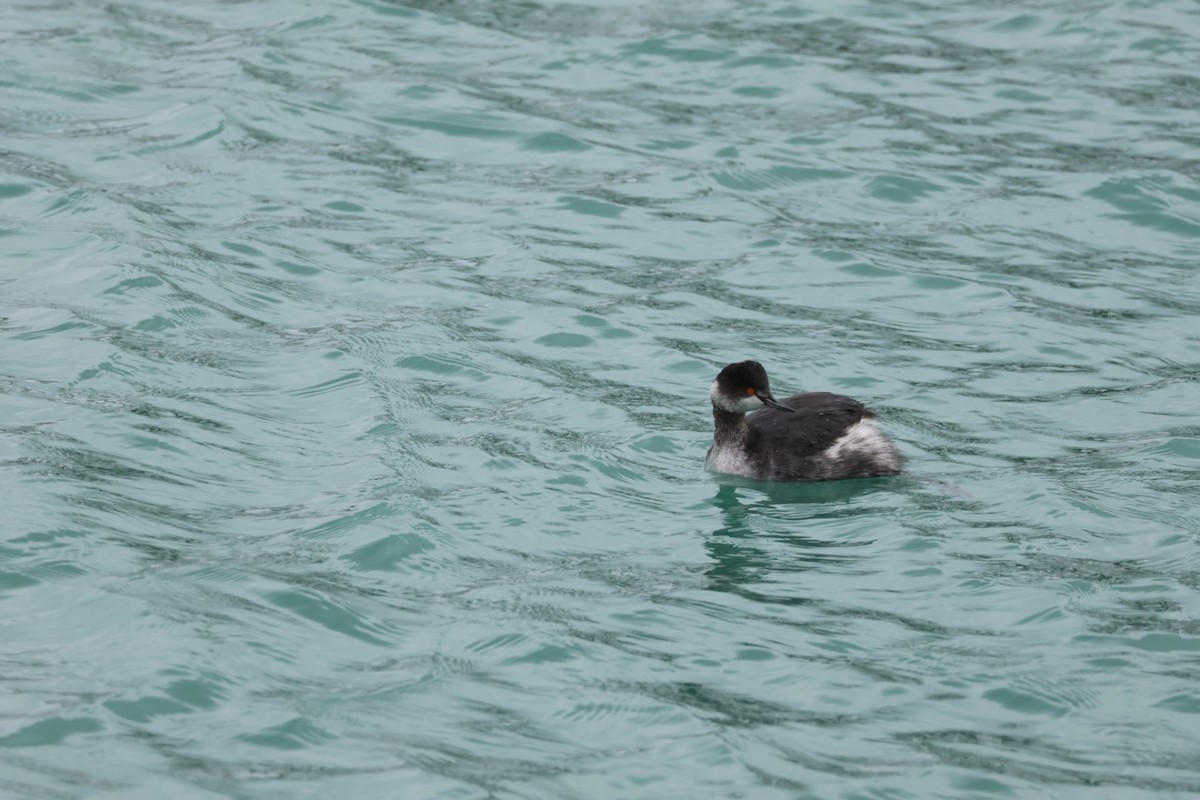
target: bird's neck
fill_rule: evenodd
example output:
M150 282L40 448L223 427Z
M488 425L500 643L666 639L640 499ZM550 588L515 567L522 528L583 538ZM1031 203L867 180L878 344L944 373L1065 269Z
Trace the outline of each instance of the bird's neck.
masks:
M744 413L727 411L713 404L714 430L714 442L719 446L730 444L745 440L749 433L749 427L746 422Z

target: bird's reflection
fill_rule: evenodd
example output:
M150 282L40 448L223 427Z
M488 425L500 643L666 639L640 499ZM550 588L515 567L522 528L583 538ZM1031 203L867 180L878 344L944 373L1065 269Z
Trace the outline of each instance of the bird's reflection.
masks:
M876 478L824 482L792 483L754 481L722 476L717 492L709 502L720 510L723 523L706 538L705 547L713 562L706 574L710 581L710 588L760 600L765 597L749 587L762 582L767 575L780 569L791 571L820 568L832 561L850 560L853 555L829 554L829 548L849 548L861 543L815 538L810 532L820 529L819 520L876 512L859 500L873 494L887 491L892 479ZM768 545L784 542L791 548L808 548L811 552L787 559L786 564L779 564L778 547L756 546L756 540ZM770 602L795 604L809 602L803 598L770 597ZM781 517L791 522L782 532L777 523ZM763 520L774 520L776 525L763 526Z

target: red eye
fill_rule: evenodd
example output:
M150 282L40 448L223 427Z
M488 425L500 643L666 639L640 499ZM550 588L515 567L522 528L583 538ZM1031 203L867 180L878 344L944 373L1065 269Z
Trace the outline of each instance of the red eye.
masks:
M757 390L753 387L747 387L746 391L747 395L755 395Z

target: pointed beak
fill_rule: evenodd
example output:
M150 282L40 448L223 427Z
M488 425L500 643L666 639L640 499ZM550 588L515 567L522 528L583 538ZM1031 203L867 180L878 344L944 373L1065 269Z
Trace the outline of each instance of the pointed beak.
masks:
M780 410L794 413L794 409L787 406L774 399L772 396L765 392L757 392L757 397L766 405Z

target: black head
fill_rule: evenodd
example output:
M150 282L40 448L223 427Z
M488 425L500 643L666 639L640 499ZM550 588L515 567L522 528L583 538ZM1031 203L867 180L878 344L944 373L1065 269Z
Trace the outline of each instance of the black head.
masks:
M756 361L748 360L727 365L718 375L711 388L710 394L714 406L730 413L747 413L761 408L765 405L787 411L791 409L775 400L770 390L768 377L762 365Z

